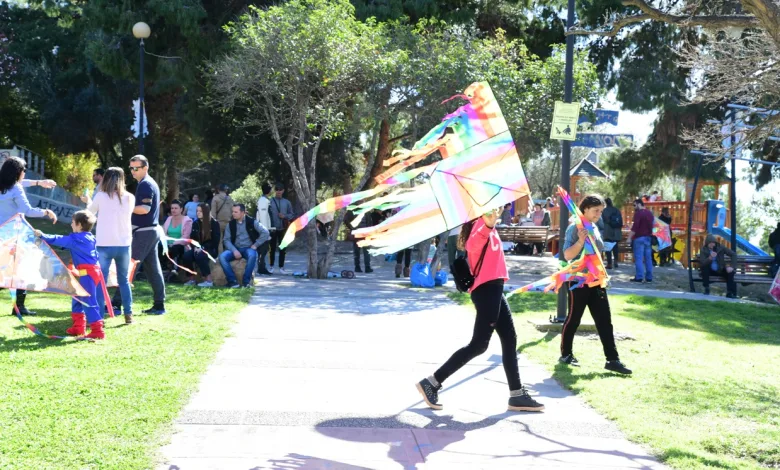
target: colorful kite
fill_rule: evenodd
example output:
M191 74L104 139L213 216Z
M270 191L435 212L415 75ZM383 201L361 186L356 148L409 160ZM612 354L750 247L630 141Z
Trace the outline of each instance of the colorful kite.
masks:
M769 293L774 300L780 304L780 271L779 269L770 288Z
M88 295L65 263L61 260L50 246L34 235L33 229L20 213L0 225L0 288L10 289L13 306L20 321L35 334L53 339L62 339L67 337L47 335L41 332L34 326L25 321L16 308L16 289L60 294L75 297Z
M595 242L595 225L586 219L565 190L559 186L558 191L561 201L565 204L572 215L578 231L584 228L588 230L588 235L583 249L579 257L567 264L559 271L548 277L522 287L509 294L513 294L532 291L547 292L557 292L559 288L567 282L572 282L571 290L586 285L590 287L598 286L606 288L609 278L600 253Z
M384 164L391 167L376 179L378 185L373 189L329 199L309 211L291 224L281 244L282 249L294 240L295 234L319 214L336 211L348 206L359 217L373 209L401 208L398 212L377 226L355 230L351 233L360 240L357 245L371 248L373 254L393 253L457 227L484 214L489 210L517 200L530 192L517 152L506 122L488 83L481 82L470 85L460 97L470 101L447 116L409 151L401 150ZM412 170L404 170L437 151L443 160ZM397 187L416 178L424 180L412 188L405 189ZM379 198L358 204L380 194Z
M654 219L653 230L653 234L658 241L658 246L654 246L653 249L657 251L660 251L671 246L672 242L671 230L669 225L656 217Z

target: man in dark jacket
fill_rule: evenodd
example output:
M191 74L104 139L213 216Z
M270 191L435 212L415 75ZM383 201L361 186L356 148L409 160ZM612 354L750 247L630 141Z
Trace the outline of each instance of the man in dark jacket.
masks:
M705 245L701 248L699 260L705 295L709 295L710 291L709 286L709 279L711 275L721 276L727 278L727 297L732 298L736 298L736 284L734 280L737 257L734 251L723 246L717 242L717 237L709 233L705 240ZM726 266L725 256L729 256L729 262L730 266Z
M602 235L603 240L607 242L615 242L613 249L605 252L607 263L606 269L618 268L618 245L622 237L623 218L619 209L614 206L611 198L605 198L606 207L603 211L601 220L603 224L604 228Z
M775 257L775 265L780 265L780 222L779 222L776 229L769 235L768 243L770 248L774 251Z

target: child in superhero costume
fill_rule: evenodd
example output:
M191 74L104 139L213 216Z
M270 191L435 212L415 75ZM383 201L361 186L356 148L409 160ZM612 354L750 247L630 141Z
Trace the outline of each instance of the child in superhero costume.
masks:
M87 323L91 332L85 337L91 339L104 339L103 319L98 307L96 296L96 289L104 286L103 276L100 269L96 247L96 240L91 231L96 221L95 216L90 212L83 210L75 213L72 217L71 225L73 233L66 235L47 235L35 229L35 235L51 245L69 250L82 287L87 291L88 296L80 296L72 300L72 315L73 325L65 331L68 335L84 337Z

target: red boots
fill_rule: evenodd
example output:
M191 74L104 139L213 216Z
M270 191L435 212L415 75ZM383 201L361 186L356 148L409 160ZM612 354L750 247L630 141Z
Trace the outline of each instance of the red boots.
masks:
M67 329L66 333L71 336L84 336L86 331L86 317L84 313L72 313L73 326ZM103 328L104 324L102 320L89 324L90 329L90 333L85 337L91 339L105 339L105 334Z
M103 320L100 320L89 325L91 332L85 337L91 339L104 339L105 337L104 329L103 328L104 324Z
M66 333L71 336L82 336L85 334L86 322L86 318L84 313L72 313L71 316L72 316L73 326L67 329Z

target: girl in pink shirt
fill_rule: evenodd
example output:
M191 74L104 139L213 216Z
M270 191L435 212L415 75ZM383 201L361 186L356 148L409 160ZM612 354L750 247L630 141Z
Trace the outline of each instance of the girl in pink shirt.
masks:
M438 393L444 381L467 363L487 350L493 331L497 331L502 347L502 359L510 391L508 411L542 411L545 407L531 398L520 380L517 358L517 340L511 312L503 293L505 280L509 280L501 241L495 228L501 209L497 208L474 221L463 224L458 243L458 248L467 252L467 257L471 271L476 279L470 291L471 298L476 310L476 315L472 338L469 344L454 353L449 360L432 375L416 384L417 388L430 408L440 410L444 406L438 402Z

